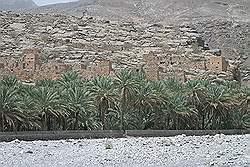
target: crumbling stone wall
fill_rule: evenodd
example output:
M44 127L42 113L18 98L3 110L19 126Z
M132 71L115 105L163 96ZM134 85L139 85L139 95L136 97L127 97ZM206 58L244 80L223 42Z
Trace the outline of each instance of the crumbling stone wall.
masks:
M111 61L107 60L103 60L103 61L98 62L96 66L93 67L94 74L97 76L107 76L111 73L112 69L112 65Z
M182 82L186 82L187 80L202 79L214 79L218 77L223 79L230 80L234 79L233 73L238 68L234 68L234 66L230 66L225 57L221 56L208 55L208 56L193 55L189 57L185 55L171 55L167 57L163 58L162 57L158 59L155 53L151 52L149 54L145 54L143 57L145 64L146 77L147 76L149 80L166 79L174 78Z
M37 70L36 71L36 75L34 79L35 80L49 79L54 80L59 79L60 75L70 70L71 66L62 62L55 61L51 61L47 63L45 63Z
M185 55L170 55L163 57L159 57L163 54L160 52L150 52L143 55L144 67L146 75L149 80L154 80L175 78L183 82L188 80L204 78L213 79L220 77L229 80L235 77L233 75L235 70L234 66L230 66L224 56L215 56L211 55L207 56L202 56L198 55L189 57ZM21 80L29 82L33 82L37 80L48 79L55 80L59 78L62 74L72 69L78 71L81 76L86 79L90 79L94 77L101 76L114 76L116 72L112 68L112 61L108 60L101 60L90 63L67 63L59 59L57 60L50 60L46 63L40 63L39 58L39 54L38 50L34 49L25 49L20 59L8 58L1 58L0 63L1 77L8 74L15 75ZM199 70L203 71L203 73L197 71Z
M143 55L143 58L146 64L145 66L145 70L147 78L151 80L158 80L159 78L159 60L156 55L152 52L151 52L148 54Z
M38 64L38 50L36 49L25 49L23 53L22 62L22 69L25 70L34 70L32 71L36 70L36 68Z
M228 64L225 58L226 57L220 56L210 56L208 64L208 69L212 71L218 72L227 71Z

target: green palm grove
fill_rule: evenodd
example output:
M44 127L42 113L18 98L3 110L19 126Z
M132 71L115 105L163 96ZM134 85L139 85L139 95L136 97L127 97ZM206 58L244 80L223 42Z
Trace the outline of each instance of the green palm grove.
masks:
M62 75L60 79L55 81L49 80L42 80L33 85L22 84L19 80L12 76L6 77L0 81L0 131L17 131L40 130L98 130L157 129L234 129L232 128L242 129L250 127L250 88L241 86L235 82L214 83L204 80L194 80L182 83L174 79L155 81L147 80L143 72L139 72L134 70L123 70L114 77L99 77L89 80L85 80L76 73L72 71Z

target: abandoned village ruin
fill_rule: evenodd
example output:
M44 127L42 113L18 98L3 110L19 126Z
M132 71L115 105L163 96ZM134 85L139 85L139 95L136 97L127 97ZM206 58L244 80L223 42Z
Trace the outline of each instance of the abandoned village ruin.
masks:
M240 76L238 68L239 64L235 61L227 60L223 54L223 50L210 50L208 46L199 35L196 29L184 24L178 27L172 26L166 26L159 24L137 24L133 22L115 22L83 16L84 17L67 16L56 14L15 14L8 12L2 12L0 15L0 20L3 24L0 30L1 38L0 46L1 50L0 55L0 77L7 75L15 75L24 82L33 82L37 80L48 79L54 80L59 78L61 74L71 70L78 71L83 78L89 79L96 76L112 76L119 70L127 68L144 69L148 78L152 80L156 80L172 78L176 78L183 82L194 79L225 80L236 80L240 81Z
M42 63L39 59L39 51L36 49L25 49L21 58L19 59L11 58L1 59L0 67L2 76L7 75L13 75L17 76L21 80L27 82L33 82L37 80L49 79L54 80L58 79L61 74L65 73L70 70L74 70L80 73L83 78L88 79L99 76L111 76L115 74L116 69L112 68L112 62L109 60L103 60L96 62L91 66L90 66L85 63L66 63L61 60L52 60L46 63ZM232 74L237 70L234 66L230 66L225 58L226 57L212 55L205 57L199 58L198 61L194 59L190 59L182 57L171 57L167 59L162 58L161 61L157 55L152 52L143 55L144 67L143 65L147 77L151 80L158 80L163 79L174 78L178 79L183 82L194 79L214 79L206 77L213 75L212 74L227 80L233 80L235 76ZM204 76L192 76L187 74L185 70L196 70L198 69L204 73Z

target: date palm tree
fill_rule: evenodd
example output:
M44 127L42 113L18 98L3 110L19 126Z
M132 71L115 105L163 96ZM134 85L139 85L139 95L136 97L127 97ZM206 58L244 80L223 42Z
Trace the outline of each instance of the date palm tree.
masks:
M134 126L138 129L146 129L153 126L153 120L154 116L153 109L156 103L156 100L152 97L153 95L153 90L150 81L145 80L141 80L137 85L136 90L136 94L133 98L133 108L135 111L133 114L135 119L134 122Z
M18 125L18 130L40 130L41 128L41 124L39 116L37 115L35 110L34 109L34 102L32 98L31 97L28 92L32 92L34 90L34 86L28 86L24 85L21 87L20 100L20 106L19 106L22 112L23 111L25 114L26 122L22 122L24 123Z
M167 108L171 116L172 120L172 129L190 129L194 127L193 125L193 121L196 119L197 111L193 106L188 104L188 102L187 97L184 96L180 94L173 94L169 99Z
M230 112L231 117L233 124L233 126L231 127L243 129L244 128L250 128L250 88L248 87L241 87L243 88L239 88L239 92L235 98L237 99L237 104L235 108L234 112Z
M170 90L171 92L180 93L184 93L185 91L184 86L181 82L174 78L170 78L172 79L164 80L164 83L166 87L166 89Z
M16 78L18 77L12 76L5 76L1 82L1 84L7 87L19 87L20 85L20 83L18 79Z
M39 87L56 87L57 81L46 79L42 80L40 80L35 83L36 86Z
M125 130L124 119L124 113L125 115L127 111L130 110L129 107L131 103L131 99L135 94L136 82L134 78L135 77L133 71L131 70L122 70L121 72L117 73L115 78L114 81L114 85L117 90L118 90L119 96L119 101L118 105L121 105L118 107L120 112L119 111L120 123L120 128L121 130Z
M54 120L60 126L64 120L65 118L65 113L62 109L61 105L62 105L59 94L56 90L56 89L48 87L37 87L30 92L28 92L30 97L31 97L33 102L34 108L33 106L34 111L38 114L41 120L42 128L44 130L55 130L51 128Z
M25 122L25 113L19 108L20 104L19 92L18 88L14 87L9 87L4 85L0 85L0 123L1 123L0 127L0 131L11 130L16 130L18 122L19 124Z
M220 126L222 122L227 120L229 112L229 111L233 110L234 105L233 100L233 95L226 86L215 84L211 84L213 85L209 85L207 89L207 95L206 100L208 104L207 110L208 114L207 118L207 122L205 126L206 129L209 125L212 129L218 128L222 128Z
M61 75L60 79L58 81L59 86L63 89L68 89L72 87L79 87L81 86L83 82L82 79L78 73L74 71L70 71L66 73Z
M159 129L166 129L166 124L168 118L169 120L169 116L168 112L164 112L166 111L165 108L169 99L171 93L170 93L169 89L167 89L165 84L164 81L154 81L156 82L151 82L152 86L152 99L154 99L155 103L153 107L154 115L154 128Z
M185 94L188 98L188 102L197 109L198 119L197 128L200 129L204 129L205 127L205 121L207 113L206 110L208 106L208 104L206 100L206 88L209 84L209 81L205 80L190 80L185 84L185 88L186 90Z
M90 129L118 129L122 130L129 129L216 129L240 128L241 129L250 127L250 91L249 87L244 87L236 82L211 83L210 81L202 80L195 80L182 83L175 79L156 81L151 81L146 78L143 70L123 70L116 74L115 78L105 77L98 77L88 81L84 81L77 72L72 71L62 75L59 80L44 80L28 85L21 82L15 77L10 76L0 80L0 131L29 130L54 130L61 129L65 130Z
M110 108L112 108L117 100L117 93L115 89L114 84L112 79L108 77L98 77L91 80L88 85L89 85L90 92L92 93L95 99L95 103L100 116L100 119L102 124L103 130L107 130L106 118L106 114L107 114Z
M98 124L95 119L96 116L94 104L94 99L92 93L90 93L90 91L85 88L78 87L74 87L67 90L64 90L61 97L63 100L63 107L69 112L69 116L67 118L68 129L76 130L81 129L89 130L98 128Z

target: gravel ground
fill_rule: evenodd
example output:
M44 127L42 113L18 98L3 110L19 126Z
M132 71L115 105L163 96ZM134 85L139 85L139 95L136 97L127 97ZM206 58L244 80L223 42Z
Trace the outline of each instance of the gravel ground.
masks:
M4 142L0 143L0 167L86 167L102 166L109 167L180 167L184 166L189 167L198 167L215 166L226 167L230 166L239 167L250 167L250 134L247 135L236 135L228 136L224 135L206 136L187 136L183 135L172 137L142 138L101 139L66 140L52 141L38 141L28 142L15 140L11 142Z

